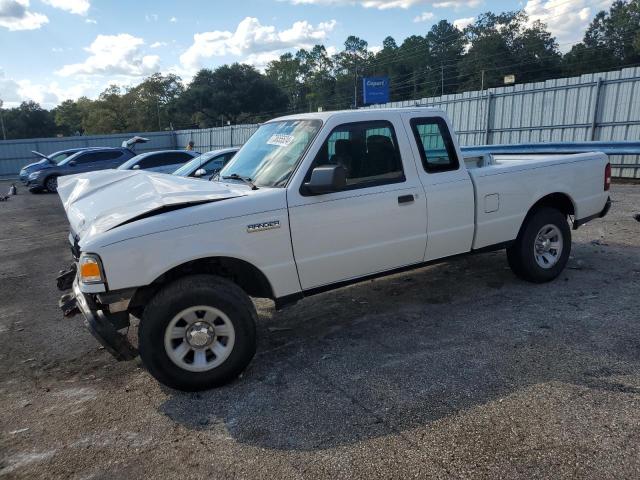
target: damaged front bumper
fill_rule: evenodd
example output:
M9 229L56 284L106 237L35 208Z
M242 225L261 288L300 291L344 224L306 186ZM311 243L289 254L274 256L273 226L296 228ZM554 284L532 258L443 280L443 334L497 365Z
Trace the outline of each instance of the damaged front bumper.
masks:
M110 352L118 361L130 361L138 355L137 349L130 343L126 335L118 331L129 326L129 314L126 309L115 313L109 311L108 306L104 307L96 302L92 295L86 295L80 290L74 270L61 272L57 282L60 289L64 290L71 283L71 292L62 296L59 303L65 317L71 317L79 313L83 315L87 327L92 334L106 350ZM74 279L70 282L69 278L73 275Z

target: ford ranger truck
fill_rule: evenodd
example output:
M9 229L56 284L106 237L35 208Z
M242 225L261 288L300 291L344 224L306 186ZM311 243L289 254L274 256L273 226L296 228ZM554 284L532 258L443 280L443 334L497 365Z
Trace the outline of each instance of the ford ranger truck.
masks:
M507 261L516 276L533 283L553 281L565 268L571 249L571 229L608 213L611 168L604 153L538 156L500 156L464 160L444 112L424 107L312 113L277 118L262 125L229 163L210 181L137 171L103 171L60 178L58 190L72 229L69 238L75 263L58 277L58 287L69 291L59 302L66 316L82 313L91 332L117 359L128 360L139 354L148 371L161 383L182 390L200 390L222 385L237 377L247 366L256 352L256 312L251 297L272 299L279 309L306 296L368 279L443 261L462 255L506 248ZM123 333L133 317L139 320L136 348Z

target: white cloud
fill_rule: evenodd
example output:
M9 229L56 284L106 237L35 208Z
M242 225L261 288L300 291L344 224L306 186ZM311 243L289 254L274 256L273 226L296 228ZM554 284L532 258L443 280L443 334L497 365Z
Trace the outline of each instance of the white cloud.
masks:
M381 10L396 8L400 8L407 9L416 5L423 4L428 4L432 3L432 0L287 0L294 5L310 5L333 6L347 6L360 5L366 8L375 8Z
M28 30L38 29L49 21L45 14L31 12L29 9L30 4L29 0L0 0L0 27L4 27L11 31Z
M573 46L567 43L581 40L586 29L596 12L600 10L608 10L614 0L597 0L593 3L587 0L529 0L523 10L528 14L530 22L539 20L546 24L552 35L556 37L562 51L567 51Z
M34 83L30 80L15 80L10 78L6 78L4 72L0 69L0 97L4 102L4 108L12 108L18 106L21 102L31 100L36 102L47 108L51 108L63 101L67 99L76 99L84 95L97 96L97 93L107 85L90 81L82 82L74 82L70 87L63 87L58 82L42 83Z
M425 22L430 20L434 18L434 13L432 12L424 12L416 17L412 20L416 23Z
M178 21L178 19L174 16L170 18L169 21L169 22L173 23L177 23Z
M485 2L482 0L446 0L442 1L433 3L433 8L452 8L456 10L463 8L474 8L480 6Z
M73 14L82 15L86 15L90 7L90 2L87 0L41 0L42 2L55 8L63 10Z
M169 45L167 44L169 43L165 42L158 41L151 44L150 47L150 48L154 49Z
M471 24L475 21L475 17L468 17L464 18L461 18L454 20L453 25L460 30L462 30L466 27Z
M0 70L0 98L4 103L4 108L10 107L12 105L20 101L19 86L14 80L5 77L4 71Z
M85 18L85 23L90 24L95 24L99 23L94 19L88 18L86 20Z
M66 65L55 73L61 76L82 75L124 75L137 77L146 75L156 72L160 65L160 58L156 55L143 55L142 50L144 39L127 34L119 34L117 35L98 35L91 45L84 49L91 54L84 62Z
M257 54L263 54L272 53L291 48L308 48L325 40L336 24L335 20L321 23L315 26L306 21L295 22L289 29L279 31L273 26L262 25L257 18L247 17L238 24L235 32L225 31L215 31L194 34L194 42L180 57L181 64L187 68L194 69L202 66L203 60L213 57L229 55L238 56L248 56L255 59Z

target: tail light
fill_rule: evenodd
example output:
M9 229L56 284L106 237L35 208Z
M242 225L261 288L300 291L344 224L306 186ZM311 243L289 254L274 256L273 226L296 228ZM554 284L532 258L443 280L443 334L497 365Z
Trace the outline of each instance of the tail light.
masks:
M610 189L611 181L611 166L609 162L605 167L604 178L604 190L607 191Z

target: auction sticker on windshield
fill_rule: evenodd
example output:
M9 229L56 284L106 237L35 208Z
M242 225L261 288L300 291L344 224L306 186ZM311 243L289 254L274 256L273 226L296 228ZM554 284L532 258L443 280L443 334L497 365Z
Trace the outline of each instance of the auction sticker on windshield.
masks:
M294 136L290 135L282 134L273 134L266 143L269 145L274 145L284 147L288 146L294 141Z

